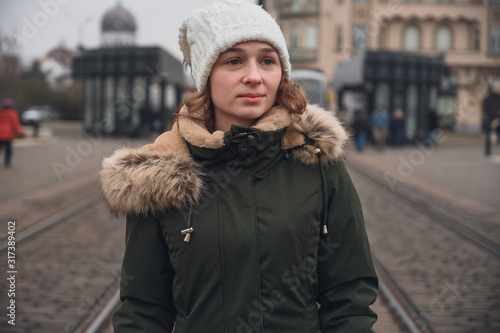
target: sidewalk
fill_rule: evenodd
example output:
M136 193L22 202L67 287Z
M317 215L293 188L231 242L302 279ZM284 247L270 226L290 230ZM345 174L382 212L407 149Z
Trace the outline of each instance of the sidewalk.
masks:
M449 197L461 197L469 201L483 206L489 210L500 212L500 145L492 143L492 156L486 157L484 153L484 138L477 136L463 136L447 133L441 137L441 142L437 148L427 147L421 144L413 145L408 145L402 148L388 147L384 152L379 152L370 146L361 153L352 150L348 158L385 171L386 178L388 185L395 188L399 185L406 182L420 183L446 196L448 191Z

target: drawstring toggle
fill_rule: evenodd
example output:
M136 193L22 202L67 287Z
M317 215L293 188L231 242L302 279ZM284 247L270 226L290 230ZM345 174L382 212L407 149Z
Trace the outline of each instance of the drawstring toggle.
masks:
M191 241L190 240L191 234L192 232L193 234L194 230L191 226L190 228L185 229L181 231L181 234L185 235L184 241L187 242Z

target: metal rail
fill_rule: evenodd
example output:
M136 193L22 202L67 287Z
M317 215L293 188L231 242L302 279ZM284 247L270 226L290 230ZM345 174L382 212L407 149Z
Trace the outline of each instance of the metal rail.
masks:
M61 211L45 219L31 227L20 232L16 234L15 238L17 243L47 228L56 223L61 221L74 214L98 202L101 198L101 194L95 194ZM2 251L8 247L8 240L5 240L0 243L0 251Z
M395 313L409 333L434 333L434 330L429 326L424 318L420 314L416 307L411 301L404 291L397 285L380 261L372 254L372 255L379 280L379 292L388 300L389 306Z
M115 292L115 293L104 307L102 311L99 314L87 327L80 331L86 333L97 333L101 329L104 324L109 318L120 303L119 290Z
M438 211L430 205L415 198L406 190L404 194L398 197L403 200L413 208L425 215L429 217L434 221L451 230L463 238L471 242L494 255L498 258L500 258L500 245L496 244L480 235L475 231L465 226L461 223L450 217ZM385 182L380 179L369 174L353 163L348 165L357 171L356 172L360 174L367 179L375 183L387 191L392 193Z

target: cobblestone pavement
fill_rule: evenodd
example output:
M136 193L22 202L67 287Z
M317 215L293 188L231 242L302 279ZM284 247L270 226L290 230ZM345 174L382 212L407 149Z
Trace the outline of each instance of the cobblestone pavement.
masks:
M19 243L16 250L17 263L16 288L16 326L8 325L4 319L0 323L0 331L7 333L30 333L53 332L62 333L71 332L89 315L96 303L111 296L117 286L124 247L124 224L122 220L110 217L103 203L99 202L90 209L77 213L66 220L26 241ZM2 283L0 289L2 295L7 295L6 284ZM0 266L3 272L8 271L2 259Z
M361 199L365 215L365 219L373 253L382 263L416 306L424 319L421 325L430 325L437 332L500 332L500 317L495 310L500 304L500 259L444 227L428 215L408 204L406 197L410 196L428 207L436 209L494 243L499 245L500 225L500 190L500 166L497 162L499 148L495 147L493 157L484 158L481 141L474 138L458 138L450 135L435 151L418 145L397 149L389 148L381 153L370 148L362 153L352 152L348 160L348 167ZM366 175L378 178L378 183L369 180Z
M19 285L19 301L24 309L19 312L19 319L29 318L24 329L19 325L20 332L62 332L79 320L78 313L89 307L89 299L96 299L110 285L119 269L123 252L123 239L124 225L114 221L99 202L91 208L69 218L62 224L36 236L36 242L19 244L19 261L22 265L21 275L24 281ZM21 228L28 227L29 220L34 223L83 198L98 191L97 175L102 157L108 155L118 146L124 144L126 140L106 138L81 136L79 124L58 124L36 139L28 138L16 141L12 168L0 170L0 180L2 184L0 212L2 219L13 217L19 221ZM374 309L379 315L379 321L375 327L380 332L400 333L404 331L394 320L384 300L381 296L374 305ZM383 243L384 236L397 240L398 229L393 230L388 226L384 226L382 236L369 232L375 244ZM375 208L383 207L383 212L398 209L398 203L380 200L373 203ZM382 216L368 214L367 227L378 226L384 220ZM358 190L362 193L378 192L376 186L360 183ZM373 247L376 256L384 257L387 249L377 245ZM418 257L407 257L404 250L401 261L416 260L415 265L419 265ZM55 323L51 326L46 322L47 318ZM109 324L103 332L110 331ZM399 278L406 279L403 273Z
M47 229L16 244L15 252L16 266L16 326L8 325L5 314L0 322L0 332L70 332L79 322L87 317L95 302L106 299L117 286L124 246L124 221L111 217L101 200L89 207L70 216ZM108 155L119 145L123 144L125 140L82 136L78 123L62 123L53 128L42 128L39 138L32 138L26 130L27 137L15 140L13 161L10 168L0 167L0 216L3 221L16 220L16 237L22 231L72 205L99 192L98 173L102 157ZM3 258L0 262L3 280L7 271L7 251L1 251ZM0 241L7 236L7 223L3 222L0 232ZM0 283L0 295L7 295L7 283ZM7 297L1 297L1 303L6 306ZM57 136L52 132L57 130Z
M397 190L399 186L405 182L416 182L423 183L430 189L431 187L442 193L451 193L475 202L496 212L500 212L500 145L492 144L492 156L486 157L484 153L484 138L475 136L467 137L444 133L441 137L441 144L436 148L426 147L422 144L412 145L397 149L389 147L381 153L371 147L360 153L352 152L349 158L362 161L366 163L371 162L384 166L393 178L389 180Z

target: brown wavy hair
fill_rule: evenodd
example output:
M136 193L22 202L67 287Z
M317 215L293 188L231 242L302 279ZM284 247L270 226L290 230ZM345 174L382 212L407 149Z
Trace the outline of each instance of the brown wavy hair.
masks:
M287 109L291 114L302 114L306 109L308 101L307 95L303 89L298 84L283 76L277 91L276 101L274 106L280 105ZM209 80L207 80L207 85L202 90L187 94L184 100L184 104L187 106L188 112L191 116L198 115L202 115L202 119L205 119L208 130L212 132L215 130L215 121L214 106L212 101Z

